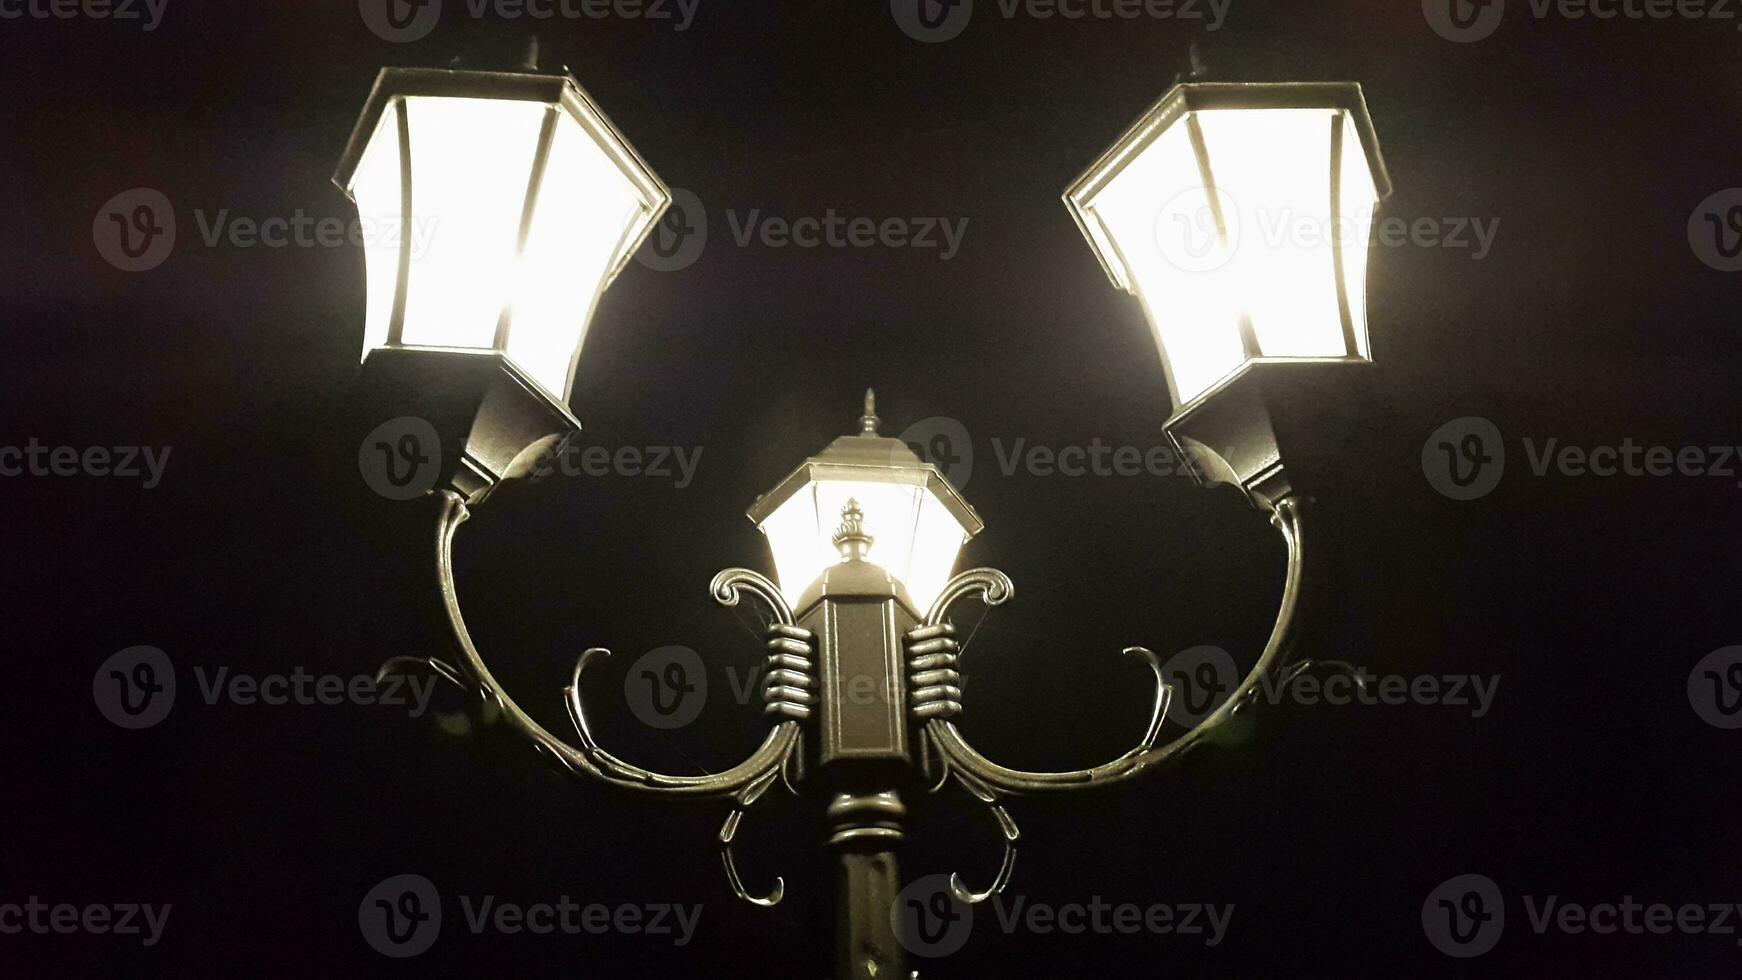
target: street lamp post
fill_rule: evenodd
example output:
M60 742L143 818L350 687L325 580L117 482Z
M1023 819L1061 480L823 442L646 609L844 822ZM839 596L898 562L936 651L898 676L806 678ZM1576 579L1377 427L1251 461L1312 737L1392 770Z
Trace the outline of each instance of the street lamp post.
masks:
M827 798L826 846L837 855L838 976L858 980L907 976L895 852L905 833L906 798L956 782L990 811L1005 844L1001 866L983 889L951 875L953 897L971 906L1000 893L1012 879L1019 833L1005 803L1010 796L1082 789L1133 779L1188 751L1250 700L1262 680L1291 676L1290 650L1305 571L1305 516L1314 466L1293 466L1315 443L1292 409L1327 368L1335 382L1369 358L1363 297L1367 226L1388 185L1358 85L1177 85L1066 192L1066 201L1115 284L1140 298L1163 356L1176 410L1165 426L1203 484L1233 483L1273 522L1288 548L1282 605L1262 654L1230 698L1193 728L1165 744L1159 741L1171 693L1156 655L1138 646L1126 650L1153 674L1154 709L1134 747L1099 767L1032 773L999 765L975 750L955 724L964 709L952 609L966 599L1001 606L1015 594L1009 577L986 567L951 575L961 546L984 525L939 471L898 440L883 436L870 391L856 433L838 438L752 505L748 514L768 540L776 577L730 568L713 578L709 593L726 607L751 599L766 610L764 709L773 727L746 760L720 773L680 777L646 770L602 749L588 725L581 675L608 651L590 648L578 658L565 699L576 734L572 744L537 724L496 681L468 632L453 578L454 533L497 484L526 473L538 455L579 429L565 402L593 304L669 202L670 194L568 76L389 70L382 73L335 179L366 212L437 223L439 244L416 256L405 242L368 251L369 304L364 385L375 405L426 416L442 444L435 557L438 585L459 658L414 661L474 694L517 734L570 773L640 792L727 802L717 846L731 891L760 907L783 900L784 880L759 893L743 884L732 849L743 815L774 786L815 788ZM1261 234L1282 213L1324 222L1331 233L1315 239Z

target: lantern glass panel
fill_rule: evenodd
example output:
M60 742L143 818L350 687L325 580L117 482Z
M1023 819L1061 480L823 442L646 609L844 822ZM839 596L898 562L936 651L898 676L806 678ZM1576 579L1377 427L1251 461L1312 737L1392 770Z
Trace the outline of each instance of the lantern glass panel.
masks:
M794 604L827 568L843 560L833 538L849 500L856 501L863 514L863 529L875 539L865 557L903 583L919 612L923 614L947 582L967 533L947 507L924 486L880 481L824 479L808 483L773 512L760 524L772 552L781 591Z
M1139 298L1158 344L1177 407L1185 407L1252 358L1368 358L1365 282L1374 209L1389 189L1358 87L1348 83L1253 85L1190 84L1177 87L1124 135L1066 194L1067 201L1114 282Z

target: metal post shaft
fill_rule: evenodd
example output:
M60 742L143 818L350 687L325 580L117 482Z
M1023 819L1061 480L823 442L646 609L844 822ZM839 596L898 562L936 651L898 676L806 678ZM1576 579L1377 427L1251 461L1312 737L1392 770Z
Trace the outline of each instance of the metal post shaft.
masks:
M905 808L895 791L838 793L827 810L832 833L827 845L837 853L837 929L836 976L841 980L907 980L906 954L897 934L892 910L901 885L894 848L902 841Z

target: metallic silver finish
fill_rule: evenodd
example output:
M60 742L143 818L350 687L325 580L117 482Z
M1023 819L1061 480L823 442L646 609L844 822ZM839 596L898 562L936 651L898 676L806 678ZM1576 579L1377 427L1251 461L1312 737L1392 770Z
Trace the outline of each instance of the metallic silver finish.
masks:
M1251 358L1170 417L1162 428L1201 486L1235 485L1259 511L1271 511L1277 501L1337 492L1359 424L1362 386L1370 383L1376 367L1364 357L1300 358Z
M774 622L769 627L767 645L769 652L765 662L764 713L801 722L809 719L817 702L815 668L811 653L814 648L814 637L809 630Z
M736 798L739 805L729 813L718 835L718 841L723 868L734 895L747 903L761 907L771 907L779 903L785 895L784 879L777 876L773 887L766 896L756 896L747 891L737 870L732 847L734 838L744 813L772 784L775 773L769 774L739 793Z
M970 539L984 529L983 521L934 464L925 462L905 443L898 439L874 435L855 434L837 438L821 452L804 461L772 490L758 498L745 513L758 526L790 498L815 482L829 480L887 483L921 487L938 498L962 526L965 536ZM865 420L861 417L860 428L865 429Z
M650 771L619 759L599 746L587 723L579 685L584 668L609 651L593 647L579 656L564 696L580 742L577 748L549 732L523 711L494 678L474 644L461 611L453 574L452 543L456 530L470 515L464 498L452 491L442 491L436 545L438 580L449 623L463 658L457 667L435 660L418 661L495 708L515 733L570 772L634 790L702 799L730 797L735 804L718 836L722 862L734 894L756 905L771 906L785 893L781 878L766 896L752 895L743 885L733 859L732 842L743 815L778 778L791 787L790 776L800 745L800 723L815 702L811 633L797 626L777 587L756 572L738 568L721 572L710 584L710 592L723 606L737 605L746 593L764 602L773 618L767 641L769 663L779 662L782 681L767 688L765 713L782 719L748 760L723 772L696 776L675 776ZM396 658L382 666L382 672L403 668L415 658Z
M1124 651L1147 664L1157 684L1151 717L1136 747L1099 767L1059 772L1031 772L1000 766L973 749L952 720L962 712L961 649L947 614L960 601L975 596L989 606L1003 605L1016 593L1007 575L981 567L956 575L922 619L911 612L901 585L863 557L864 535L849 504L838 537L843 559L806 592L801 615L828 627L823 637L802 626L773 581L747 569L727 569L710 582L709 592L721 605L736 606L747 595L759 600L771 615L765 643L764 713L778 722L751 757L724 772L694 776L665 775L630 764L600 747L589 727L579 684L583 670L609 652L590 648L578 658L564 698L580 744L572 745L539 726L507 695L489 671L465 626L453 580L453 535L470 514L462 495L442 490L437 539L437 580L462 659L458 666L424 660L438 675L470 691L495 709L516 733L573 773L635 790L701 799L730 798L732 805L715 839L732 894L753 905L771 908L786 895L783 877L762 893L745 886L733 846L745 815L779 779L790 791L803 774L804 728L820 717L815 740L820 774L829 793L827 845L838 853L838 976L908 976L889 912L900 883L894 850L905 834L906 808L900 798L901 772L927 775L934 793L952 778L991 813L1004 847L999 867L986 888L970 887L958 872L950 875L950 889L959 901L976 905L1005 891L1013 877L1021 831L1003 802L1006 796L1086 788L1133 779L1188 751L1250 702L1265 678L1289 679L1309 664L1288 665L1304 569L1303 498L1293 494L1274 501L1271 516L1289 551L1281 608L1264 650L1232 697L1195 727L1165 745L1158 744L1171 693L1155 653L1137 646ZM867 725L868 715L843 728L841 677L877 665L886 667L896 721L886 730ZM847 630L829 617L855 605L880 612ZM407 665L402 657L383 666L383 671ZM893 658L878 652L893 641Z
M868 388L865 394L863 415L860 420L860 436L873 437L878 436L881 422L875 411L875 393L873 389Z
M834 851L837 868L837 911L836 976L853 980L877 980L907 976L905 949L898 937L892 912L900 890L899 866L894 849L902 840L906 809L896 790L856 786L836 791L828 807L829 848Z
M935 625L918 627L906 635L910 713L915 720L922 723L933 718L949 718L961 714L962 680L958 669L959 653L954 626L947 622Z
M971 776L965 777L958 771L955 776L965 789L987 806L997 822L1004 841L1004 849L1000 867L991 885L983 890L975 890L966 886L958 873L952 872L950 882L951 891L958 900L971 905L980 903L1003 892L1013 877L1020 834L1018 827L1006 809L999 803L995 792Z
M937 707L950 700L934 694L921 701L917 698L918 680L909 706L916 719L924 718L928 757L936 757L938 778L931 791L936 792L951 776L993 812L1005 841L1004 860L991 886L974 891L952 874L952 889L963 902L979 903L1003 891L1013 872L1019 831L1000 801L1001 796L1087 788L1130 780L1184 754L1250 702L1266 678L1289 679L1309 663L1287 670L1304 568L1301 498L1291 497L1276 502L1271 520L1284 538L1289 554L1282 601L1270 637L1256 662L1231 698L1195 727L1166 745L1157 745L1172 692L1162 673L1161 663L1153 652L1137 646L1123 651L1144 661L1155 677L1156 693L1152 713L1142 738L1134 748L1108 763L1088 769L1058 772L1030 772L1000 766L973 749L950 719L960 711ZM1014 596L1014 587L1006 575L993 569L979 568L955 576L920 625L906 636L910 668L922 671L940 662L932 658L957 655L953 636L941 628L952 605L976 594L989 606L1002 605Z
M955 772L964 771L1002 792L1017 794L1049 791L1124 781L1177 757L1199 744L1206 734L1226 721L1253 698L1262 680L1278 676L1287 664L1287 651L1291 648L1304 568L1303 502L1299 497L1278 501L1271 519L1288 547L1288 564L1280 608L1270 636L1260 656L1230 699L1188 732L1163 746L1155 745L1171 694L1155 654L1140 647L1127 648L1126 654L1143 658L1155 675L1157 690L1151 721L1137 747L1106 764L1088 769L1060 772L1027 772L996 765L972 748L951 721L933 719L927 723L927 733L938 753ZM980 589L989 606L1007 601L1011 591L1007 578L990 570L976 570L956 577L927 618L927 624L935 625L954 601Z

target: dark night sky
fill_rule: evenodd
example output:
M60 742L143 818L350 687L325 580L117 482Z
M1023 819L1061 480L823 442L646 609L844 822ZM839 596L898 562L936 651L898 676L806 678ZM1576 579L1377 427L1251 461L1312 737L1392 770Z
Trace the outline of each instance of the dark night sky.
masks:
M475 636L519 701L557 732L572 657L593 644L619 651L591 682L606 743L646 765L690 772L733 764L760 738L761 718L723 697L674 734L640 729L618 693L634 656L669 643L696 647L720 672L757 663L757 644L705 592L716 569L770 564L743 507L856 419L860 390L874 384L889 433L938 415L962 422L976 456L964 493L988 523L963 560L1008 571L1019 593L974 639L966 730L991 757L1028 768L1087 766L1125 749L1148 715L1145 676L1117 651L1219 645L1247 663L1264 639L1281 587L1281 545L1236 494L1165 479L1004 475L995 444L1156 446L1169 406L1158 358L1137 304L1110 287L1058 195L1170 83L1197 38L1216 80L1360 80L1397 189L1385 216L1499 222L1492 249L1377 248L1368 284L1379 383L1314 532L1326 549L1307 653L1401 676L1499 676L1492 711L1445 706L1279 706L1158 778L1098 796L1016 800L1025 843L1012 891L1035 903L1233 903L1228 937L1004 935L987 909L962 953L923 967L927 976L1400 974L1734 974L1736 937L1534 934L1522 901L1740 902L1737 739L1690 709L1688 674L1706 653L1742 641L1736 610L1739 478L1533 475L1524 444L1719 446L1742 442L1736 274L1709 269L1689 243L1688 222L1709 195L1742 184L1738 21L1539 19L1515 0L1492 38L1451 44L1412 2L1234 0L1225 21L1006 19L986 0L960 38L930 45L902 34L885 2L701 2L687 31L645 20L474 19L454 0L426 39L387 44L346 0L168 1L160 23L0 18L0 445L172 447L160 485L85 476L0 479L9 525L2 577L11 676L0 692L10 743L0 902L172 903L157 946L115 936L0 935L0 969L15 975L574 972L592 976L821 976L830 954L831 896L815 813L783 797L749 819L741 861L752 883L784 873L788 900L772 912L733 905L711 848L723 806L663 804L557 778L511 742L449 736L393 707L204 704L195 671L355 675L394 655L448 654L430 563L434 505L385 502L362 486L341 408L356 378L365 294L359 249L206 246L201 217L353 216L327 179L380 65L509 67L535 29L549 69L566 63L661 177L707 205L711 239L696 264L668 273L632 263L599 306L571 400L588 445L701 447L695 481L573 477L508 488L461 532L458 575ZM699 932L684 949L647 936L469 935L456 896L523 902L703 903ZM967 219L961 251L738 247L726 214L804 215ZM381 879L412 871L440 886L450 920L433 951L399 963L372 952L357 929L358 902ZM1491 876L1507 895L1506 933L1493 953L1460 964L1428 944L1420 914L1434 887L1467 872ZM996 861L994 826L962 795L918 801L905 872L986 878ZM92 703L92 675L108 656L143 643L168 652L181 685L172 715L142 732L112 726ZM1506 476L1481 500L1449 501L1423 477L1421 448L1438 426L1465 415L1491 419L1506 438ZM137 186L163 191L178 215L176 251L151 272L119 272L97 252L92 225L107 200Z

